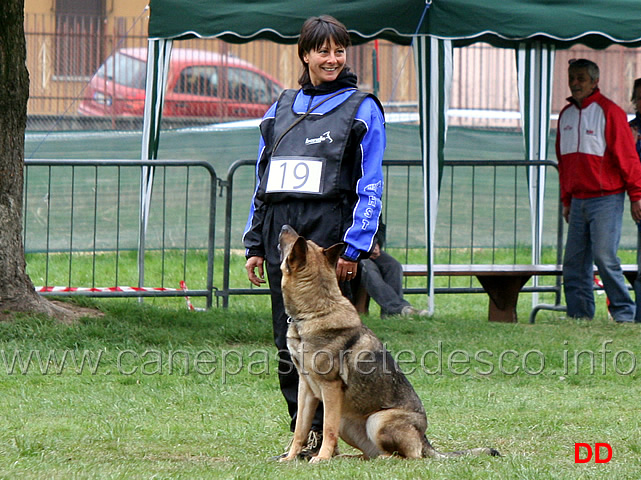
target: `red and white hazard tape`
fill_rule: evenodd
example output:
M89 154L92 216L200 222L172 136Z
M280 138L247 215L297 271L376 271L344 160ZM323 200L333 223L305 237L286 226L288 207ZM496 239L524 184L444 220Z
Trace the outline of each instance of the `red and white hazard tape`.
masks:
M193 311L205 311L205 309L199 308L194 307L190 300L189 296L185 295L186 305L187 303L187 308ZM180 286L183 291L186 292L187 290L186 282L183 280L180 281Z
M187 288L185 282L181 280L180 285L180 289L161 287L137 287L127 286L105 287L79 287L57 286L43 286L35 287L36 292L41 293L51 293L96 292L96 293L103 292L158 292L169 291L176 292L178 291L187 292ZM185 295L185 298L188 308L193 311L203 311L206 309L197 308L192 305L189 296Z
M597 291L597 295L602 295L606 292L603 290L604 286L602 282L596 274L595 274L593 278L594 284L601 289ZM610 302L610 301L606 294L606 305L608 309L608 316L610 320L612 318L609 310Z
M147 292L170 291L179 291L179 289L159 287L132 287L128 286L106 287L75 287L53 286L44 286L42 287L35 287L38 293L53 293L76 292Z

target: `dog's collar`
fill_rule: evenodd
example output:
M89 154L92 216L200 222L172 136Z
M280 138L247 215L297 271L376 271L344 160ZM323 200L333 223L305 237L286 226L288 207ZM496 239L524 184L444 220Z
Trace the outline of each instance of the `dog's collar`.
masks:
M298 323L302 321L301 319L292 318L291 316L288 316L287 320L287 324L296 323Z

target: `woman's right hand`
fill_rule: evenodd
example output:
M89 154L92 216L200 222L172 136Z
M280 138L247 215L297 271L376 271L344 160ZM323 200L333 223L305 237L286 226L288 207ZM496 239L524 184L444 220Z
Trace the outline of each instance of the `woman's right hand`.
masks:
M247 261L245 265L249 281L256 286L260 286L266 282L264 278L264 258L257 256L251 256ZM256 274L256 269L258 269L258 274Z

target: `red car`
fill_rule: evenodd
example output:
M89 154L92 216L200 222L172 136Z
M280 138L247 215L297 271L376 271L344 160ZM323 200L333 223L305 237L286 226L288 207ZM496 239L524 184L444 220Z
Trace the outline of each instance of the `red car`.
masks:
M214 119L258 118L262 116L284 88L278 81L252 64L233 56L200 50L176 48L172 50L163 117L210 117ZM90 116L129 117L142 117L144 108L147 48L124 48L109 57L92 78L78 109L80 114Z

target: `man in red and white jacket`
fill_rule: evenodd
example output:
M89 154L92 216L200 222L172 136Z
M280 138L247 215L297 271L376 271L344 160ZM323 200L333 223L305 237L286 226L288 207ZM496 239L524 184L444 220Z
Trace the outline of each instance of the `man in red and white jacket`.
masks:
M625 112L613 102L602 95L598 89L599 67L590 60L580 59L569 62L568 82L571 93L568 105L560 112L556 142L556 151L559 167L561 196L564 218L569 225L563 265L564 285L568 317L593 319L595 311L593 288L593 264L597 266L607 295L610 301L609 310L615 321L621 323L635 322L635 305L628 291L617 254L621 232L625 192L629 196L631 203L631 214L635 222L641 222L641 168Z

